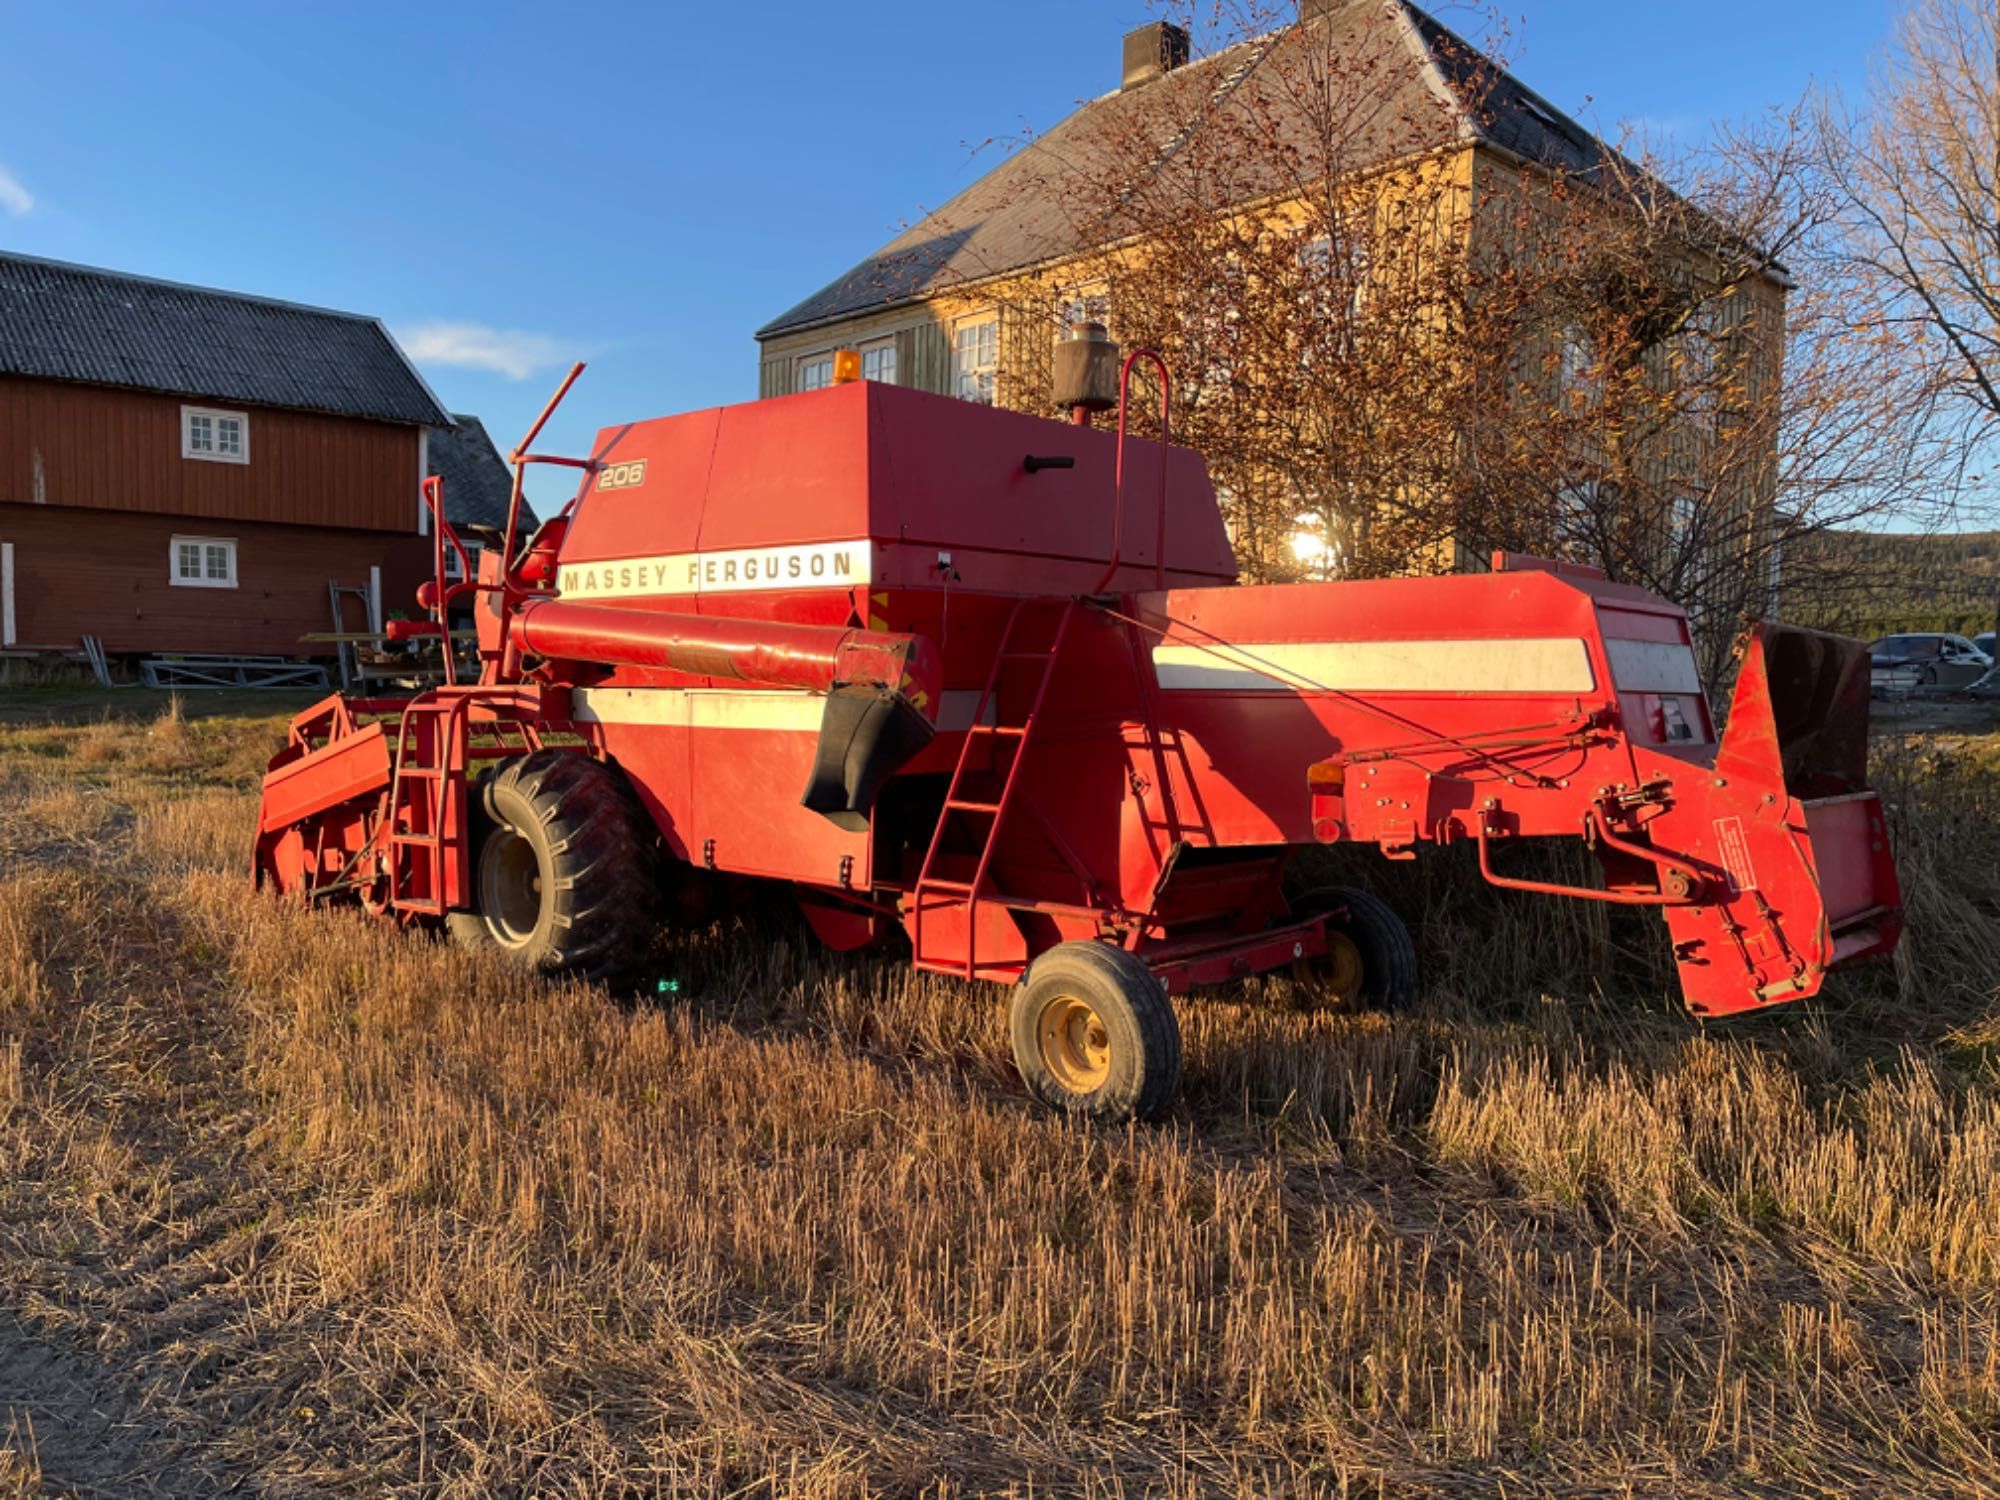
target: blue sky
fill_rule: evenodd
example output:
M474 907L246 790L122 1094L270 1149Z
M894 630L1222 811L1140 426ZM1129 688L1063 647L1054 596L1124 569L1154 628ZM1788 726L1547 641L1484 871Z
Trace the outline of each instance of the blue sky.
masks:
M447 406L483 415L503 448L517 437L571 358L591 365L552 436L574 451L597 426L755 395L754 329L853 263L986 168L980 143L1044 127L1117 81L1121 33L1153 17L1144 0L893 0L603 4L99 4L81 0L0 0L0 248L376 314L400 334ZM1626 119L1697 140L1712 122L1794 98L1812 81L1857 84L1891 16L1890 0L1674 0L1513 0L1505 56L1529 85L1608 133ZM1447 22L1476 29L1478 13L1439 3Z

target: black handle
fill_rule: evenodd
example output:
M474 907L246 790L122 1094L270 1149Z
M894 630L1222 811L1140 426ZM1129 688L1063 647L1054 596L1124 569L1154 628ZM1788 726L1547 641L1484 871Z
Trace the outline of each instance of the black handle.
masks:
M1024 470L1032 474L1044 469L1074 469L1076 459L1070 455L1044 456L1029 454L1024 457Z

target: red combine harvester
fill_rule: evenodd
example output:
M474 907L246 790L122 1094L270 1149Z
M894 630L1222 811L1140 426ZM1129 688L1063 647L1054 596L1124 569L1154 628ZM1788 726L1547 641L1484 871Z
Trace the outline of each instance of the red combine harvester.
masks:
M577 366L516 453L515 517L469 581L446 583L445 548L460 549L430 482L438 565L409 634L437 633L454 601L473 600L481 673L401 701L330 698L296 719L266 778L255 852L256 878L303 900L353 899L387 918L439 926L540 969L618 982L635 974L655 922L725 876L785 882L821 940L847 951L905 933L919 969L1012 985L1012 1045L1029 1089L1052 1105L1106 1119L1157 1115L1173 1097L1181 1051L1169 994L1277 968L1312 974L1346 1001L1395 1004L1415 991L1415 950L1396 915L1360 890L1286 891L1293 855L1315 843L1365 843L1405 860L1422 844L1470 842L1494 885L1662 910L1690 1010L1721 1017L1815 994L1829 969L1894 948L1900 897L1880 805L1864 784L1868 657L1857 642L1766 624L1750 637L1724 738L1717 740L1682 609L1585 568L1503 555L1488 575L1242 587L1201 457L1124 436L1132 359L1086 339L1063 347L1079 419L1071 425L852 379L820 391L603 429L588 460L529 452ZM1495 846L1554 835L1583 839L1602 863L1603 883L1571 887L1509 877ZM580 469L576 499L523 543L517 537L521 475L535 462ZM1116 402L1117 435L1087 424Z

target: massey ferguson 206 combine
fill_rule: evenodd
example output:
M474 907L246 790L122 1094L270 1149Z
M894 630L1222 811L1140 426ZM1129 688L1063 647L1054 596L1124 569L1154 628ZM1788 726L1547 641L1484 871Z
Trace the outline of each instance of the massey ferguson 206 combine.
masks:
M1899 897L1880 805L1865 785L1867 656L1855 642L1766 624L1751 635L1719 743L1681 608L1588 569L1504 555L1488 575L1242 587L1201 457L1123 435L1132 360L1091 336L1060 349L1079 421L1069 425L850 378L820 391L603 429L589 459L559 459L517 450L515 516L472 580L445 583L445 548L459 548L431 483L438 565L409 633L437 633L454 601L474 607L481 671L406 701L329 699L297 718L266 779L255 851L257 878L304 900L353 899L390 919L445 928L543 971L629 981L657 922L726 876L783 882L827 945L854 950L903 933L921 970L1012 985L1011 1041L1028 1088L1051 1105L1108 1120L1159 1114L1176 1089L1181 1047L1169 994L1279 968L1310 976L1346 1001L1396 1004L1415 990L1415 952L1398 917L1364 891L1288 887L1292 857L1313 844L1364 843L1406 860L1423 844L1469 843L1495 886L1661 910L1690 1010L1718 1017L1814 995L1831 968L1890 951L1900 934ZM1582 839L1601 862L1602 883L1559 885L1509 876L1508 845L1548 835ZM575 500L525 542L516 537L521 474L534 462L580 469ZM1092 430L1087 413L1117 404L1119 433Z

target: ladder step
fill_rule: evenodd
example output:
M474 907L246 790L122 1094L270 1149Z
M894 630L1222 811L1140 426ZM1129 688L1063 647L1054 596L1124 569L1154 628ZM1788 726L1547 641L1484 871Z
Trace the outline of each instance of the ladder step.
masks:
M1046 662L1052 660L1052 654L1048 649L1030 651L1012 650L1001 653L1003 659L1012 660L1028 660Z
M983 733L1011 737L1021 737L1027 733L1027 726L1023 725L976 724L970 727L969 733Z
M997 813L1000 809L999 804L958 799L949 799L944 805L948 810L968 811L984 813Z
M945 880L934 878L919 882L916 893L920 897L927 891L936 891L951 894L970 895L975 888L971 883Z
M1036 898L1011 896L989 888L986 892L978 896L977 901L979 905L1015 909L1032 909L1038 905ZM933 889L935 881L920 889L919 896L927 892L933 897L949 895L953 906L962 908L970 904L970 897L964 892L939 893Z

